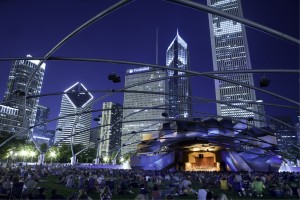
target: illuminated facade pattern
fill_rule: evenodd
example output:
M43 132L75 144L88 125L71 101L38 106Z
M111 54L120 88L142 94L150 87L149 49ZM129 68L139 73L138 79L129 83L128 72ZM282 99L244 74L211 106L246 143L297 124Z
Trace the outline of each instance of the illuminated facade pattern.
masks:
M92 113L86 113L79 115L73 116L69 116L59 119L58 121L54 143L60 143L58 144L64 143L69 145L73 138L73 144L81 144L85 146L89 144L90 138L90 130L86 130L91 128ZM59 118L67 115L71 115L85 111L91 111L92 107L89 103L93 98L92 94L87 91L83 84L77 82L65 91L63 91L68 93L62 96L61 110L60 111ZM71 138L72 131L73 134L80 133Z
M135 153L138 144L142 139L142 134L147 132L153 134L153 135L157 134L157 131L162 125L161 121L155 121L155 119L163 119L162 114L165 110L155 109L151 109L151 108L161 106L161 108L165 108L165 95L135 93L134 93L125 92L124 95L124 108L133 107L149 107L149 109L144 110L138 109L123 109L123 115L122 142L122 146L121 154L124 155L128 153ZM125 80L125 87L135 84L154 79L161 78L165 77L165 72L161 70L155 70L148 67L142 67L140 68L130 69L126 71ZM128 90L144 91L155 92L165 92L165 81L159 81L155 82L139 85L132 87ZM140 121L133 122L138 119ZM139 132L136 134L131 132ZM140 131L143 131L141 134ZM132 122L125 122L130 121Z
M240 23L215 15L209 14L209 21L213 60L214 71L225 70L242 70L251 69L251 65L246 36L245 27ZM254 90L237 85L222 81L216 80L215 79L216 99L230 102L237 101L256 101L256 95ZM260 122L256 121L262 118L258 115L250 111L258 112L258 106L255 104L251 104L240 102L238 103L233 103L233 105L248 109L249 110L244 110L231 106L223 104L217 104L217 109L218 115L243 118L254 118L255 120L249 123L254 123L255 126L261 126ZM238 16L242 16L241 2L238 0L207 0L208 5L230 14ZM254 86L253 75L248 73L242 74L236 74L232 73L218 76ZM260 104L260 111L264 110Z
M118 151L118 150L121 146L122 123L122 113L123 115L122 105L121 105L117 103L109 102L105 102L104 101L102 109L105 111L102 111L101 126L102 124L100 131L100 139L103 141L100 141L99 148L99 156L104 158L106 156L111 156Z
M1 109L0 120L0 130L12 132L17 132L22 130L20 128L25 126L24 119L24 99L22 98L25 94L25 89L30 77L36 68L39 62L38 60L17 60L13 62L13 64L9 76L7 85L7 89L5 93ZM42 83L44 75L45 69L46 64L44 62L34 76L30 85L28 88L27 96L34 95L39 95L41 91ZM37 98L33 98L27 99L26 105L27 127L34 125L36 114L37 107L39 100L38 96ZM27 57L31 57L31 55L27 55ZM16 100L20 98L22 100Z
M186 119L191 118L191 99L187 96L191 96L191 88L190 81L189 77L181 77L179 78L167 79L167 86L166 90L171 94L168 98L169 108L169 117L179 119ZM181 38L177 30L177 34L176 36L168 48L166 54L166 66L178 69L189 70L189 54L186 42ZM170 70L169 69L167 73L169 77L181 75L185 75L185 72L181 72ZM173 95L181 95L179 96L171 96Z

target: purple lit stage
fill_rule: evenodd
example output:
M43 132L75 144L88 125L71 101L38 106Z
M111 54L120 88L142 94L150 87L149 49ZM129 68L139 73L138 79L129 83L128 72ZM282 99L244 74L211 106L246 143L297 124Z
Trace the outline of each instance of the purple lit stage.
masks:
M278 150L276 138L272 130L268 127L256 128L252 128L243 123L234 123L227 119L219 121L213 118L209 118L201 121L173 121L165 124L156 138L151 138L141 142L138 146L138 153L131 158L130 164L132 169L159 170L174 168L178 170L234 171L264 171L277 172L282 164L282 158L275 152Z

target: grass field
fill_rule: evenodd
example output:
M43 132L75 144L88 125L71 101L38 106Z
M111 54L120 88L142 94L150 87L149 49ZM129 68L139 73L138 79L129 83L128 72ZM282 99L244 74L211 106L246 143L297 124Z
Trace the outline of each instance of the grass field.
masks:
M49 176L45 179L42 179L39 183L38 187L44 187L47 189L46 190L45 194L46 196L48 200L50 198L52 189L56 189L58 194L63 195L66 199L72 195L73 194L78 192L78 188L66 188L64 184L61 184L57 183L58 178L55 176ZM270 196L266 190L263 197L249 197L251 196L243 197L245 196L240 197L236 192L230 192L226 194L228 199L228 200L235 199L235 200L242 199L244 200L249 199L299 199L295 197L293 197L275 198ZM134 199L138 195L139 189L135 188L137 189L133 189L134 194L128 195L117 195L113 194L113 199L119 199L123 200L130 199ZM193 195L191 196L175 196L175 199L197 199L197 195ZM94 191L87 194L93 199L100 199L99 194ZM218 186L209 189L215 194L219 194L221 191ZM166 186L162 184L161 186L160 184L160 189L161 193L164 193L164 190L168 188ZM200 187L200 185L196 183L193 183L192 186L197 191Z

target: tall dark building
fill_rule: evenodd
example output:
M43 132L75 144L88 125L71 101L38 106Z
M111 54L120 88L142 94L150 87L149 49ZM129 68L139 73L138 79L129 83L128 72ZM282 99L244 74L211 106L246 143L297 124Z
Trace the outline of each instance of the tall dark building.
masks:
M169 108L169 118L182 119L191 119L192 115L191 110L192 110L191 105L191 98L187 96L191 96L191 88L190 77L185 76L178 78L172 78L167 80L166 91L170 93L168 100ZM182 39L177 30L177 35L169 46L166 53L166 66L177 69L189 70L189 55L187 43ZM181 75L185 75L185 72L181 72L170 70L168 70L167 74L169 78L170 77Z
M33 98L27 99L26 106L26 120L24 123L24 98L26 87L29 79L38 65L39 61L37 60L15 60L9 73L9 77L7 85L7 89L5 93L3 102L1 106L0 125L0 130L11 132L18 132L22 130L21 127L27 128L28 127L34 125L37 109L39 98ZM28 92L27 95L39 95L41 91L42 83L44 75L45 69L46 64L44 62L34 76L31 83L28 88ZM27 57L31 57L29 54Z
M288 157L291 157L296 163L296 160L292 157L299 155L298 148L296 147L298 140L297 136L297 132L294 127L293 121L291 116L277 116L275 118L287 124L293 126L291 127L287 126L283 124L273 121L270 122L270 128L271 126L274 130L277 140L277 144L279 149L282 153L286 153Z
M33 138L40 143L47 143L49 146L50 139L51 138L47 137L47 126L46 122L44 125L43 123L47 121L49 116L49 110L51 110L47 107L41 106L42 105L37 105L37 109L35 123L36 128L33 128Z
M122 126L122 120L123 106L117 103L109 102L104 102L103 105L103 109L105 109L102 113L101 124L102 126L100 130L100 138L101 140L99 144L99 157L101 157L105 158L106 156L110 156L114 155L118 151L121 146Z

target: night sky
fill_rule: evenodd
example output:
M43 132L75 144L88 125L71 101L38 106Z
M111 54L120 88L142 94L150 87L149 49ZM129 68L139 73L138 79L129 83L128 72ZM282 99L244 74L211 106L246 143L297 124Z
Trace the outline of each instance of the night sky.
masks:
M158 64L165 65L166 50L176 35L176 29L188 45L190 54L190 66L193 71L204 72L213 71L211 52L211 48L207 13L159 0L137 0L105 17L81 32L69 41L52 55L62 57L79 57L123 60L155 64L156 58L156 29L158 29ZM61 40L79 26L103 10L117 1L111 0L42 0L1 0L0 5L0 58L26 57L28 53L35 57L43 57ZM41 93L62 92L78 81L83 83L88 90L103 90L118 89L124 87L124 78L125 70L133 66L103 63L60 61L47 61L45 74ZM299 69L299 46L251 28L246 27L251 60L253 69ZM244 17L299 39L299 0L242 0ZM299 102L299 74L264 74L272 80L267 90L278 93ZM214 83L212 79L200 77L192 77L192 96L215 99ZM40 105L50 107L50 119L58 117L62 96L47 96L40 99ZM3 98L12 61L0 61L0 100ZM288 114L293 116L296 123L297 110L278 108L267 106L266 114L272 116ZM216 113L216 105L212 103L199 103L192 106L194 112ZM256 92L257 99L262 99L267 103L290 105L295 105L260 92ZM122 83L113 83L107 79L108 73L115 72L121 76ZM111 101L123 104L123 92L105 99L104 101ZM255 85L258 86L259 79L263 74L255 74ZM97 109L102 108L103 100L92 108ZM101 97L105 93L94 93L94 98ZM56 122L49 124L49 129L55 129ZM198 0L199 3L206 4L206 0Z

